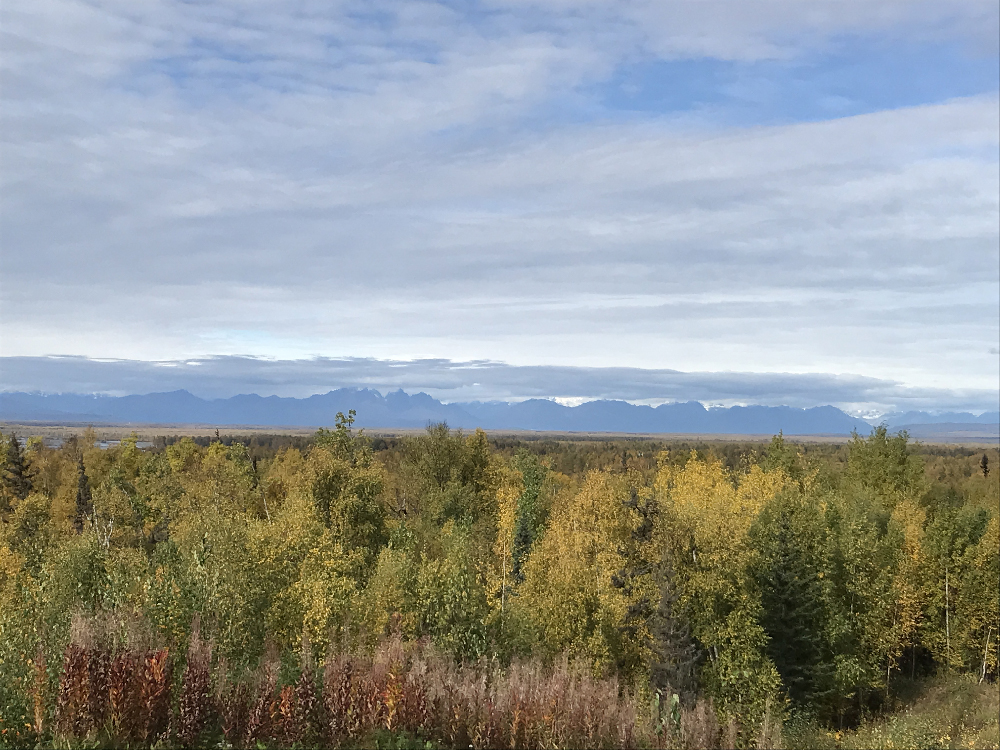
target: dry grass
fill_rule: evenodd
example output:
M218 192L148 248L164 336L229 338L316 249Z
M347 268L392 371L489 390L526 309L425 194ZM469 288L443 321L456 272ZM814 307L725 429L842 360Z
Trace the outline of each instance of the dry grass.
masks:
M563 659L548 667L538 662L515 663L505 668L494 662L459 665L426 644L387 640L372 654L330 653L320 669L312 663L308 644L303 645L300 676L289 684L278 683L279 666L273 656L242 681L227 681L225 663L212 664L211 646L201 640L195 628L180 681L173 681L167 650L108 649L74 642L66 649L56 702L53 738L58 745L196 747L223 743L234 748L351 747L406 743L435 747L508 748L699 748L736 746L737 726L720 726L712 706L703 700L689 710L676 707L669 721L637 700L613 678L596 678L589 669Z
M997 750L1000 746L1000 686L986 682L980 684L970 675L941 676L928 682L909 685L914 697L896 713L867 721L855 730L837 731L810 724L786 727L786 745L790 748L825 750L883 750L938 748L978 750Z

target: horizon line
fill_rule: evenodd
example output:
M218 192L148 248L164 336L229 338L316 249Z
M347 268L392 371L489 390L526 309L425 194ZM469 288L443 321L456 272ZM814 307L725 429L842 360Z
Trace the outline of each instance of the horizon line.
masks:
M408 397L425 396L440 404L450 406L475 405L503 405L512 406L533 401L545 401L569 409L595 403L619 403L638 408L646 407L654 410L663 407L696 404L705 410L728 410L740 408L787 409L798 411L830 408L849 416L873 424L883 417L911 414L925 414L929 416L938 416L946 414L981 416L995 413L1000 414L1000 410L911 409L869 414L852 413L830 403L817 403L812 406L796 406L788 404L766 404L747 401L728 405L691 398L686 400L665 400L655 404L623 398L586 398L547 396L534 396L522 398L478 400L443 400L422 390L412 391L401 387L383 391L375 387L347 385L337 387L303 396L262 395L255 392L242 392L226 396L201 396L186 388L176 388L171 390L118 393L111 392L51 391L29 391L0 388L0 395L20 395L44 398L66 396L115 399L184 393L196 399L207 402L227 401L242 397L251 397L299 402L344 391L373 393L383 400L396 393L402 393Z

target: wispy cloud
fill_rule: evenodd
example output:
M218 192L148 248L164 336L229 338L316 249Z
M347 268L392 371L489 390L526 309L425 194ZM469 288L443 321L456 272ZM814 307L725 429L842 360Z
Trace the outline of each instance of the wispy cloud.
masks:
M66 354L150 361L242 353L294 360L329 354L406 361L428 358L590 368L621 366L691 372L854 372L930 393L990 392L1000 377L1000 270L998 264L997 8L995 2L490 3L210 3L14 0L2 8L4 169L0 207L3 355Z

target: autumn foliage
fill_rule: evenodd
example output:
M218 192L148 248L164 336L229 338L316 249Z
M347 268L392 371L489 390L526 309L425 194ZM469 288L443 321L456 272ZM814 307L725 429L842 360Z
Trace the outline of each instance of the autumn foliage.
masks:
M422 436L371 439L352 429L350 414L306 443L274 448L253 438L170 439L142 451L134 438L102 451L89 431L56 448L1 440L0 524L0 746L305 748L310 747L776 747L806 735L803 725L837 734L896 710L910 682L958 677L979 685L996 685L1000 639L998 473L984 471L981 451L921 448L881 427L844 445L795 445L777 435L770 444L692 444L582 440L521 442L432 426Z
M459 665L425 644L404 644L397 638L382 643L371 655L330 654L321 670L313 669L306 658L295 682L280 684L275 663L265 663L238 683L229 681L220 670L211 670L204 644L193 645L180 683L170 681L166 650L138 653L124 649L110 656L115 667L104 680L91 667L109 656L99 647L68 645L58 691L53 738L62 744L86 740L117 746L133 743L201 747L224 739L231 747L353 747L374 742L381 736L401 735L447 747L626 747L646 746L699 747L723 737L711 708L705 702L678 714L676 730L666 733L637 712L636 701L614 679L596 679L590 670L562 659L546 669L534 663Z

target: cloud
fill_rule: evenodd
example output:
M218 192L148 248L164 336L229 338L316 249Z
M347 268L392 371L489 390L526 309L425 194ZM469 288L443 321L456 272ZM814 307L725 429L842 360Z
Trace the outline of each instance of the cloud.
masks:
M143 360L180 360L214 354L250 354L297 360L319 354L403 361L428 358L590 368L620 366L691 372L854 372L934 393L995 389L1000 366L988 347L1000 337L996 92L941 85L909 104L862 97L850 117L789 117L774 108L790 93L752 98L781 76L795 80L818 59L831 66L843 40L892 58L903 38L911 55L959 47L994 64L997 5L991 2L544 3L489 2L467 9L436 3L207 3L16 0L4 5L3 198L0 202L2 354L31 356L55 353ZM636 66L675 75L675 62L745 66L737 118L729 95L710 105L625 113L608 103L607 88ZM826 95L857 95L836 87L864 76L863 69L840 69Z
M20 392L134 394L185 389L203 398L225 398L242 393L302 397L344 387L371 388L385 393L400 388L410 393L422 391L446 402L552 398L572 404L594 399L617 399L650 404L694 400L717 405L754 404L806 407L829 404L854 412L971 410L980 412L996 408L998 392L986 390L913 388L900 383L855 375L727 372L686 372L620 367L515 366L496 361L454 361L438 359L392 361L363 358L286 360L240 357L215 357L197 360L152 362L129 360L99 361L82 357L7 357L0 359L0 389Z
M985 343L997 339L996 169L979 154L996 143L997 100L986 98L822 122L716 133L710 138L636 123L523 139L490 154L411 155L399 164L316 180L220 178L217 191L199 181L164 180L164 191L187 190L170 211L213 199L217 214L183 220L143 213L166 208L142 201L90 235L68 206L62 222L50 222L51 201L40 195L6 224L6 245L27 250L5 256L5 354L71 353L156 359L222 352L298 357L333 352L389 358L496 358L514 362L714 369L787 370L858 371L928 386L954 378L962 388L995 383L996 359L984 356Z

